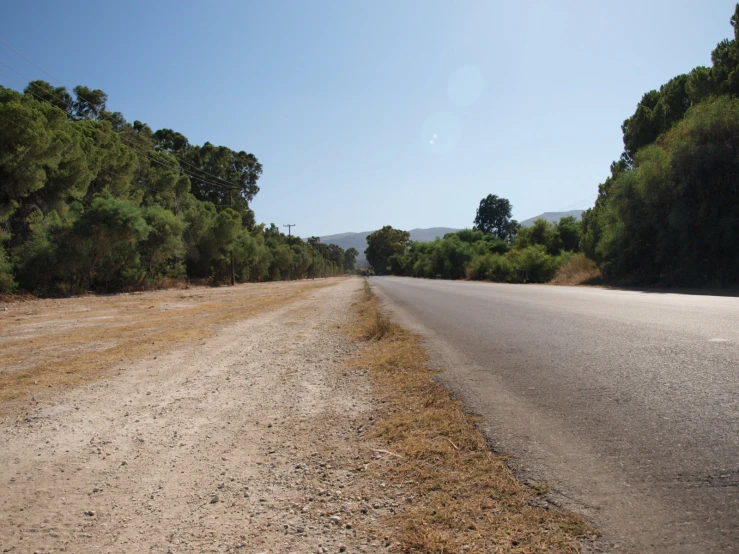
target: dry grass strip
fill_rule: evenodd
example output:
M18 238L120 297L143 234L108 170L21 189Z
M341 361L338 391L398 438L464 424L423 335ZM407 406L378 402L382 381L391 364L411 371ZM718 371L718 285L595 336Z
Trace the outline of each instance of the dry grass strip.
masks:
M0 312L0 402L16 399L48 388L74 386L100 376L111 367L167 351L187 343L192 344L211 336L218 328L288 304L303 298L315 289L333 284L336 280L323 280L316 282L301 282L240 285L234 288L198 288L176 291L172 290L98 297L81 297L59 300L36 300L11 306L11 310Z
M392 323L380 313L378 301L366 285L363 299L355 305L359 321L352 333L366 342L359 357L351 362L355 367L368 368L381 399L387 407L375 428L374 437L384 442L389 462L370 470L378 473L381 480L410 487L419 501L406 507L388 523L388 528L397 528L397 539L405 552L439 553L476 552L501 553L581 553L579 538L594 535L594 531L578 516L550 508L538 496L547 490L543 485L535 490L520 483L506 466L502 458L491 453L482 434L475 426L473 417L465 413L462 404L436 383L426 365L427 358L416 335Z

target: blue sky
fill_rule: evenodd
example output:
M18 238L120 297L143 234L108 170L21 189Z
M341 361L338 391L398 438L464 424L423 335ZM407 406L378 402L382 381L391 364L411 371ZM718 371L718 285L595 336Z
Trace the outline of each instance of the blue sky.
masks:
M265 167L253 205L258 221L298 224L294 231L303 236L370 230L389 224L399 228L471 226L479 200L490 192L509 199L519 220L547 211L588 207L622 148L620 123L631 114L643 93L698 65L710 65L710 50L733 33L729 23L735 3L723 0L585 1L349 1L177 2L129 0L125 2L13 2L3 6L0 37L70 88L80 84L102 89L109 94L108 107L154 128L174 128L199 145L206 141L255 154ZM47 77L0 44L0 60L32 79ZM26 83L4 68L0 84L22 90Z

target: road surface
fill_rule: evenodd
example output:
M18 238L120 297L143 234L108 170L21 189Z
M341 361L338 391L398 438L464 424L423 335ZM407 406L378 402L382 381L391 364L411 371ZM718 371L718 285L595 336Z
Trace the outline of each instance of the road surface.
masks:
M608 551L677 553L739 552L739 298L618 291L594 288L496 284L375 277L370 281L396 320L424 336L434 364L443 370L439 378L485 420L481 424L495 450L512 455L512 466L525 481L550 483L554 488L553 501L586 514L604 533L603 547Z

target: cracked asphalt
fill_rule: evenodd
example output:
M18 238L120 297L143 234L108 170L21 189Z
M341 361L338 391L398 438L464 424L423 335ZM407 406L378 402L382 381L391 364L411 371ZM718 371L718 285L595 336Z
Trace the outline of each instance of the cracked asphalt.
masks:
M370 282L396 320L424 336L433 364L443 371L438 378L465 401L468 408L484 417L481 425L495 450L511 455L511 466L524 481L552 484L551 501L584 514L603 531L603 541L595 548L610 552L658 552L662 553L739 552L739 298L609 290L594 288L437 281L375 276Z

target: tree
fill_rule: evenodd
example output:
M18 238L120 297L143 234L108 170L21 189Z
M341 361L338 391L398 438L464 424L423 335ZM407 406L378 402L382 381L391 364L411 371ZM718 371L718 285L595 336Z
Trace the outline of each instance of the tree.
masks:
M556 225L557 230L560 238L563 250L568 251L575 252L579 251L579 247L581 224L572 216L566 216L561 218Z
M23 94L0 86L0 293L20 288L41 293L77 293L89 288L109 290L140 286L163 277L206 277L215 283L230 276L232 259L239 280L254 280L330 276L354 267L358 251L321 243L317 237L305 242L295 236L289 245L287 237L275 226L257 225L250 203L259 190L257 183L263 168L254 155L207 143L201 146L190 144L186 137L170 129L155 131L139 120L128 123L121 113L106 110L107 95L101 90L78 86L72 96L62 87L55 88L43 81L31 81Z
M61 86L55 88L47 82L42 80L36 80L28 83L24 91L25 94L33 96L36 99L51 104L71 116L73 108L73 101L72 97L66 89L66 87Z
M150 229L148 237L140 243L139 250L150 276L164 275L179 276L181 269L180 265L184 256L184 250L182 236L186 224L172 212L157 204L147 207L143 212L143 217Z
M722 96L692 108L683 120L660 138L658 142L639 151L633 168L620 173L611 184L607 201L600 216L600 238L596 247L608 275L627 282L659 282L675 285L730 284L739 282L739 158L739 99Z
M79 119L97 119L105 112L108 95L100 89L91 89L85 86L78 86L74 88L76 99L73 103L74 115Z
M398 230L390 226L384 226L383 228L367 236L367 242L368 246L365 250L365 254L368 262L373 268L377 274L384 274L388 272L390 257L396 254L403 255L410 244L410 233L406 231Z
M350 271L354 271L356 266L356 259L359 253L355 248L351 247L344 252L344 258L343 263L344 269Z
M0 293L11 293L16 289L17 285L13 277L13 268L2 245L0 243Z
M477 212L474 222L474 229L479 230L485 233L492 234L507 242L511 242L517 233L520 226L517 221L511 219L511 203L506 199L500 198L495 195L491 194L481 200Z
M539 218L531 226L523 228L519 231L515 239L514 244L517 249L525 249L537 245L543 246L549 255L558 255L562 247L562 241L556 225L551 223L544 219Z

